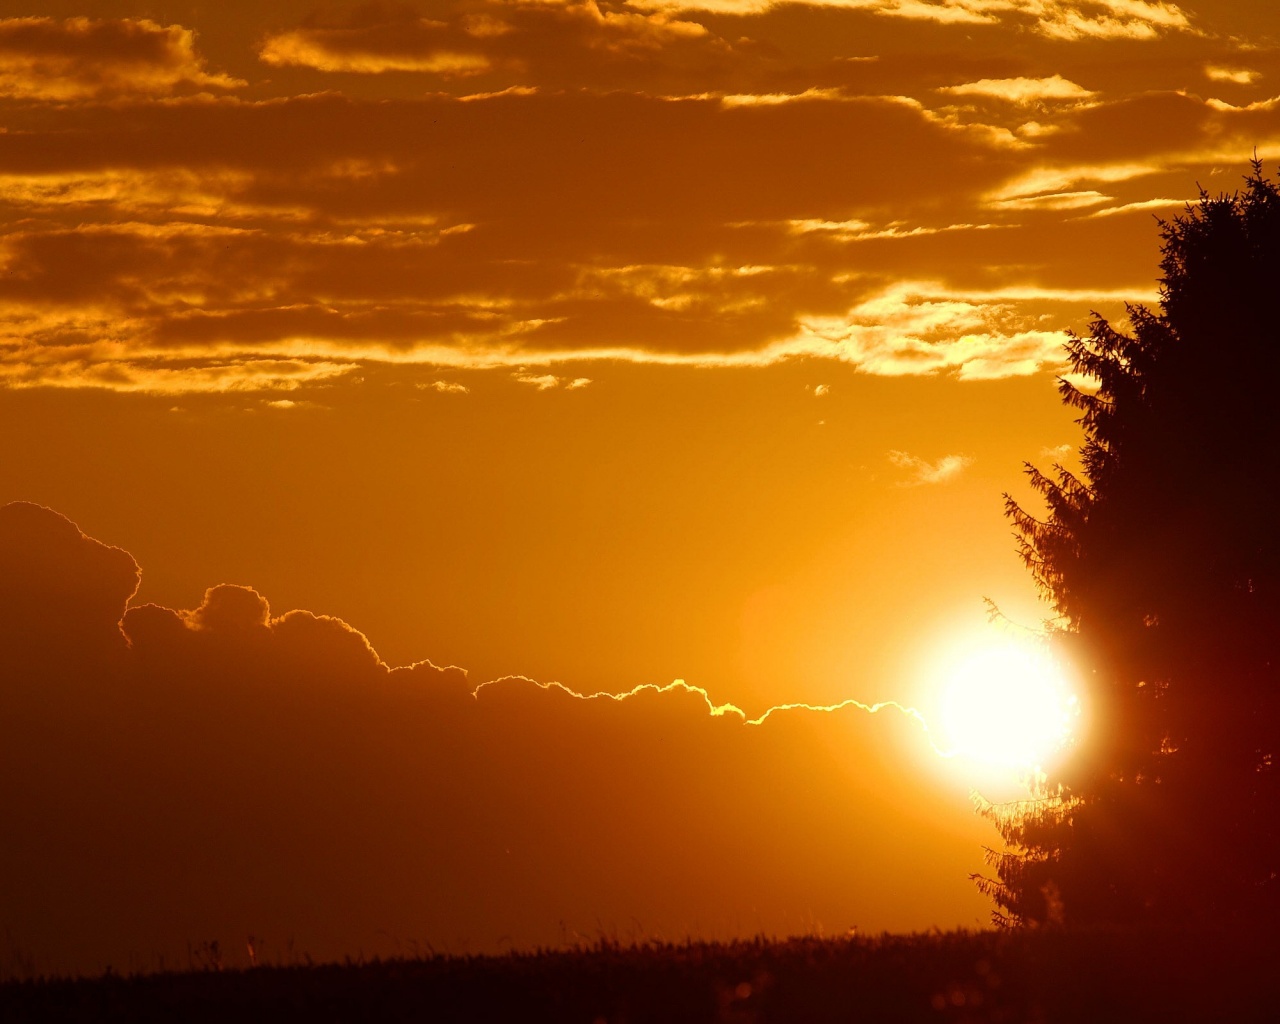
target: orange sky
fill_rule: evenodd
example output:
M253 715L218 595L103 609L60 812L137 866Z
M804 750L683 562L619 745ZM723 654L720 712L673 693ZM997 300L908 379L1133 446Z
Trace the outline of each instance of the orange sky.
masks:
M221 698L212 661L130 668L177 702L223 701L193 742L229 758L226 738L251 733L274 758L317 766L270 791L296 815L259 844L279 864L315 857L288 885L247 881L230 846L216 871L183 857L192 835L257 828L235 809L249 774L170 833L136 763L106 787L134 817L95 825L89 790L51 773L20 807L36 837L113 835L122 853L114 896L69 847L8 850L0 926L52 963L87 966L241 931L309 936L313 950L335 955L382 931L480 950L610 926L670 934L975 925L986 910L966 879L989 832L970 817L965 781L938 772L919 722L898 712L787 713L804 726L709 715L702 694L681 689L602 704L508 680L457 706L396 711L415 675L387 675L391 693L352 713L369 673L425 660L467 670L466 689L509 675L610 694L680 680L754 719L776 704L897 701L927 710L938 652L984 626L984 596L1029 625L1042 615L1000 512L1024 459L1047 464L1080 437L1052 388L1064 330L1157 296L1159 217L1198 194L1238 186L1250 153L1280 159L1280 17L1269 2L1164 4L1139 0L673 0L426 3L317 8L312 2L43 2L0 10L0 500L45 504L143 567L133 604L195 610L214 584L253 586L278 614L297 608L348 622L377 650L312 693L303 683L327 641L296 665L250 661ZM183 748L128 720L95 667L63 695L137 743L137 765L166 766ZM325 829L363 805L386 864ZM245 679L288 690L303 724L250 708ZM139 838L163 836L169 869L127 867ZM457 768L435 774L416 737L454 743ZM128 915L112 900L144 905L147 879L163 876L161 909ZM364 894L320 887L364 872L387 879ZM368 769L351 792L329 797L355 758ZM526 846L520 872L498 866L512 835ZM25 708L23 673L9 673L7 698ZM601 757L622 773L620 797L600 777ZM450 884L406 895L422 871ZM109 781L110 751L82 755Z

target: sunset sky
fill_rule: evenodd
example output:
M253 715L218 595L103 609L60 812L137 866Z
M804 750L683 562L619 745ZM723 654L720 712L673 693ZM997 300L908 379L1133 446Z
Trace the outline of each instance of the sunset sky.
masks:
M1255 150L1272 173L1280 156L1280 13L1270 0L1175 3L1138 0L683 0L373 3L0 1L0 501L42 504L73 521L15 513L0 546L23 564L1 595L12 612L56 565L78 581L108 544L142 567L105 570L109 627L122 612L144 689L118 700L94 667L48 692L103 715L49 734L72 762L3 807L37 839L1 851L0 933L50 962L84 969L225 934L303 935L318 954L338 955L379 931L486 951L614 929L637 936L977 926L988 910L967 879L995 831L973 816L966 791L980 781L935 756L927 730L945 665L987 630L984 597L1032 628L1045 616L1001 514L1004 491L1026 498L1021 463L1071 461L1080 433L1054 391L1066 331L1158 297L1159 225L1199 193L1236 189ZM147 720L146 690L193 730L191 743L237 781L173 780L184 742ZM227 855L298 866L286 886L184 858L184 841L216 834ZM184 647L172 638L242 628L291 644L286 660ZM55 713L22 693L43 654L33 645L4 682L12 723ZM244 814L231 805L262 773L247 762L275 764L277 784ZM73 838L120 851L116 874L94 876ZM851 701L920 708L822 711L770 707ZM361 811L361 834L333 840L327 815ZM332 891L362 870L386 876L370 889ZM184 840L156 809L183 806ZM664 686L617 701L572 696ZM82 634L41 626L53 650ZM439 891L405 894L424 871ZM134 815L94 814L120 798ZM514 845L526 867L503 874Z

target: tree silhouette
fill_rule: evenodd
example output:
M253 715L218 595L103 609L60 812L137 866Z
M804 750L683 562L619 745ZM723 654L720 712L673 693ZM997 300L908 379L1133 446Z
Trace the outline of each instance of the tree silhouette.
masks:
M1024 922L1192 921L1272 917L1280 904L1280 523L1280 419L1275 406L1280 369L1280 185L1267 179L1256 158L1242 192L1200 200L1171 222L1162 222L1160 310L1128 306L1129 334L1095 315L1087 337L1072 336L1067 346L1071 375L1059 381L1063 401L1082 412L1081 476L1055 465L1051 475L1026 467L1032 486L1045 501L1048 515L1038 519L1006 495L1006 513L1017 528L1022 557L1059 615L1050 637L1086 678L1092 727L1076 757L1022 806L986 809L1011 850L990 854L998 877L978 882L1000 907L996 920Z

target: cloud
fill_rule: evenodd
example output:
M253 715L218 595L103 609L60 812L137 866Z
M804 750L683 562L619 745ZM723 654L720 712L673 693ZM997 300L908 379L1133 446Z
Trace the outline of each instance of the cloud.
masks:
M42 506L25 502L13 502L0 507L0 650L20 657L33 655L59 661L122 655L127 645L119 624L124 604L135 595L140 579L140 568L127 552L89 538L66 518Z
M300 610L279 615L248 585L216 585L190 610L126 604L139 578L131 557L88 538L61 516L33 504L0 507L0 623L32 628L27 645L0 645L0 748L21 786L0 786L0 807L10 840L0 846L0 899L9 933L46 970L100 970L105 963L179 963L193 935L235 949L250 932L266 943L264 957L391 953L410 938L458 952L554 945L575 933L640 927L639 938L791 933L815 928L924 927L972 922L984 905L967 881L987 832L960 788L940 786L930 773L933 752L920 717L895 706L781 707L752 718L685 682L591 695L514 676L474 686L459 668L386 666L363 635L339 619Z
M1034 289L1024 291L1014 287L991 293L965 293L927 282L902 282L879 290L842 315L804 320L801 334L789 343L791 351L834 358L856 365L865 372L885 376L929 375L948 371L960 379L975 380L1027 375L1062 364L1065 333L1034 328L1036 318L1019 312L1019 305L1036 295Z
M973 461L971 457L960 455L946 455L932 463L903 451L891 450L888 454L888 459L895 467L909 471L912 475L906 486L915 486L935 484L948 482L959 476Z
M1019 13L1037 19L1037 31L1051 38L1064 39L1121 39L1150 40L1168 31L1193 31L1193 26L1186 13L1177 4L1148 0L1016 0L1009 5Z
M1086 180L1114 182L1128 181L1140 176L1177 173L1185 179L1195 167L1211 173L1216 163L1226 160L1236 167L1245 165L1238 153L1251 153L1255 145L1263 155L1280 144L1280 124L1274 104L1264 100L1238 107L1202 98L1184 89L1135 93L1103 103L1092 104L1071 114L1065 131L1052 135L1045 144L1047 164L1031 172L1070 182ZM1106 158L1099 161L1096 139L1108 138ZM1232 188L1241 180L1232 174Z
M270 34L259 45L259 58L274 66L302 66L321 71L367 74L408 71L448 79L486 75L505 84L608 87L630 82L660 83L689 74L723 70L745 58L735 56L733 46L698 23L662 13L641 13L584 0L508 3L485 0L446 11L441 19L423 17L409 5L381 2L327 11L307 18L299 28Z
M207 71L195 48L194 33L178 25L163 26L147 19L110 19L25 17L0 19L0 96L31 100L76 101L135 95L158 96L209 89L229 90L245 85L243 81Z
M538 374L520 371L512 374L513 379L523 384L531 386L540 391L550 390L562 387L566 390L578 390L589 385L594 381L587 377L565 378L559 377L553 374Z
M275 66L301 65L323 71L377 74L392 71L422 72L445 76L469 75L490 69L490 61L479 52L460 52L450 40L447 23L419 16L410 6L392 3L371 3L355 8L332 10L309 16L300 28L267 36L257 51L261 60Z
M512 375L514 379L521 383L529 385L540 391L550 390L558 387L561 382L559 377L549 374L516 373Z
M838 102L847 97L839 88L824 88L812 87L803 91L794 93L752 93L732 94L708 93L686 98L691 99L717 99L725 108L757 106L775 106L785 104L821 100Z
M1016 197L998 201L1002 207L1010 209L1033 209L1066 210L1092 206L1111 201L1112 197L1094 190L1082 190L1082 191L1050 193L1033 196Z
M1083 182L1117 183L1155 174L1162 169L1158 163L1146 161L1117 162L1109 164L1062 166L1044 166L1028 168L989 195L988 202L1006 207L1031 206L1045 202L1052 208L1069 208L1076 205L1092 205L1107 198L1095 190L1075 189L1071 187Z
M1083 325L1094 300L1149 283L1153 238L1111 212L1137 212L1179 192L1209 169L1280 136L1280 111L1263 103L1235 109L1174 91L1043 104L1029 134L1026 108L1007 99L930 109L923 100L793 84L749 95L790 97L789 102L725 104L734 93L671 95L536 89L470 98L355 99L332 92L269 99L193 98L101 106L13 107L13 129L0 135L0 380L11 386L68 386L155 392L277 390L326 386L369 365L428 365L442 378L456 369L533 367L557 377L564 364L607 359L687 365L762 365L811 356L848 360L870 373L953 373L965 379L1049 369L1061 327ZM976 57L923 71L923 97L953 86L1049 93L1068 79ZM907 85L919 66L887 58L848 66ZM916 298L881 302L894 282L913 281ZM993 295L1011 283L1040 292L1013 302ZM1082 251L1108 252L1108 261L1080 260Z
M1228 82L1241 85L1250 85L1260 77L1259 73L1253 70L1241 68L1233 68L1209 64L1205 66L1204 71L1205 75L1209 80L1219 82Z
M848 242L914 238L948 232L976 231L997 229L1001 225L968 223L946 224L934 226L912 225L899 220L878 227L864 220L833 221L814 219L788 221L786 226L789 232L798 235L823 233L840 240Z
M471 389L460 383L441 380L435 380L428 383L416 385L418 388L431 389L444 394L469 394Z
M633 6L648 10L676 12L700 12L746 16L762 14L776 7L792 5L865 12L885 17L969 27L1007 22L1053 39L1152 39L1167 31L1191 31L1193 27L1186 13L1176 4L1151 0L946 0L936 3L919 0L633 0Z
M537 365L584 356L687 361L768 349L795 332L798 314L831 306L848 289L832 282L823 234L843 243L906 240L959 227L811 216L848 201L847 174L858 174L861 202L881 204L897 196L927 196L931 204L965 188L957 177L940 193L935 175L908 162L891 174L897 148L929 144L936 152L983 150L899 101L861 98L724 109L716 100L671 102L631 96L507 95L470 103L439 99L365 105L330 95L268 103L218 102L57 117L69 130L93 130L94 150L60 148L61 133L0 136L0 150L18 187L8 194L16 216L0 236L0 372L12 382L166 390L284 385L346 372L362 361L433 363L438 366ZM829 161L775 161L767 154L816 134L833 139ZM789 223L868 223L862 236L807 230L797 243ZM986 188L998 185L1000 161L971 163ZM627 193L630 217L620 224L610 206L618 189ZM787 261L776 264L734 258L752 249ZM464 153L462 165L440 163L433 152ZM425 118L435 123L429 143L416 128ZM631 253L677 258L631 260ZM520 174L503 171L519 156Z
M1149 211L1173 208L1184 208L1194 200L1186 199L1153 198L1155 199L1142 200L1090 212L1087 216L1096 218L1113 216L1127 213Z
M225 394L295 390L306 385L330 383L352 373L358 364L319 360L260 358L177 360L173 366L149 358L132 359L116 344L80 346L15 346L8 349L0 345L0 386L18 389L38 387L109 390L128 393L180 395L185 394ZM294 400L289 407L305 404Z
M937 91L962 96L975 96L998 99L1021 105L1042 102L1048 100L1080 100L1092 98L1097 94L1055 74L1047 78L984 79L959 85L943 87Z

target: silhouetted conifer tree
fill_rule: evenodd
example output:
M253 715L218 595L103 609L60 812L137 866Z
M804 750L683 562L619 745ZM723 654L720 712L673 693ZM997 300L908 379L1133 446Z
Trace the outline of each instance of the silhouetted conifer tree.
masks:
M1042 519L1006 496L1006 511L1019 535L1022 556L1060 617L1051 635L1086 678L1092 728L1078 756L1025 805L986 809L1011 850L990 855L997 877L978 881L1001 909L995 918L1009 922L1271 920L1280 906L1280 489L1280 185L1267 180L1257 160L1241 193L1200 200L1162 228L1160 310L1128 306L1129 334L1096 316L1086 337L1072 336L1067 348L1072 375L1059 381L1064 402L1080 410L1082 476L1055 465L1050 475L1028 466L1029 480L1048 508Z

